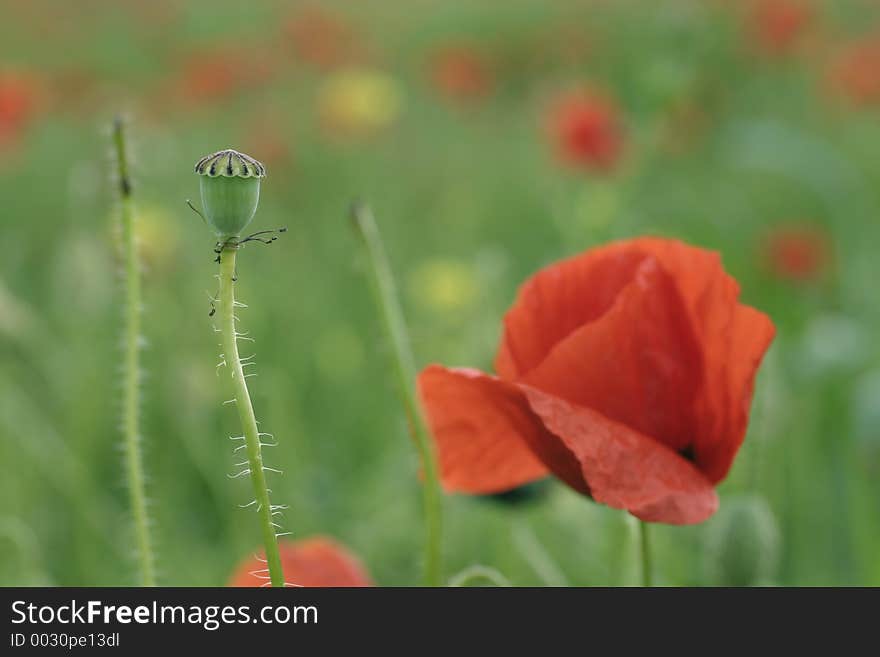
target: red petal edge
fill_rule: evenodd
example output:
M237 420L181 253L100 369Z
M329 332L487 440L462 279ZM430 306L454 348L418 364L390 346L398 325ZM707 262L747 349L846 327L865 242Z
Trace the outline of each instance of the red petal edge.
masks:
M418 378L418 386L423 408L437 448L441 480L445 490L479 494L487 494L508 490L547 475L547 469L527 446L546 431L531 412L523 397L515 388L479 371L470 369L449 369L435 364L423 369Z
M704 521L717 510L718 500L714 488L694 465L667 447L622 424L615 422L588 408L577 406L528 386L519 385L532 409L545 425L577 458L594 499L615 508L625 509L641 520L674 524L692 524Z
M374 585L368 573L358 558L343 545L328 537L321 535L295 541L279 541L279 550L286 583L296 586L309 587L370 587ZM228 584L232 587L259 587L266 586L268 581L268 573L263 550L258 557L252 556L240 563Z

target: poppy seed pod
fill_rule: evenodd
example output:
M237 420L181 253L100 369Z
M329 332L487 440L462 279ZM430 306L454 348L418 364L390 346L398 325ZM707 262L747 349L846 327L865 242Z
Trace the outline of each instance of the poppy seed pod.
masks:
M757 495L742 495L727 500L718 515L707 527L705 558L706 570L710 583L721 586L748 586L765 585L772 582L777 568L780 551L780 532L775 516L765 500Z
M203 157L195 164L195 171L200 177L200 190L205 218L221 240L237 237L252 219L258 206L261 180L266 174L265 167L255 159L231 149L225 149Z

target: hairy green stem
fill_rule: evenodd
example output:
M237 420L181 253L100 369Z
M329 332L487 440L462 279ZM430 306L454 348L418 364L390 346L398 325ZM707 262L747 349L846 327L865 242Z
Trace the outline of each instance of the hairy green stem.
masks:
M641 578L643 587L653 587L652 565L649 536L649 530L648 523L642 520L638 520L639 532L639 537L641 564Z
M113 141L115 146L121 207L121 232L124 261L125 311L123 405L123 423L125 462L134 527L141 586L155 586L155 571L149 526L145 488L143 460L141 450L139 395L140 370L141 314L142 300L135 225L135 216L131 194L127 149L123 121L117 117L113 126Z
M440 487L437 462L431 439L415 395L416 372L410 342L400 306L393 276L374 217L367 206L355 205L352 209L352 216L355 226L365 245L370 265L371 286L389 344L393 349L395 374L402 402L421 461L424 475L423 503L426 526L425 559L425 583L429 586L439 586L441 582L441 571L442 493Z
M262 458L260 435L238 350L236 329L234 285L236 278L236 262L237 244L228 244L220 254L219 293L219 305L218 312L224 352L223 356L234 388L234 398L244 434L249 474L253 487L262 534L270 582L273 587L283 587L285 582L279 553L275 528Z

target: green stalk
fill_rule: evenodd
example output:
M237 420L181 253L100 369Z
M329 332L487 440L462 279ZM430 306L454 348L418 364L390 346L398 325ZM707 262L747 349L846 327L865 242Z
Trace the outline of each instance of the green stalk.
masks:
M650 548L648 523L644 521L638 520L641 563L642 587L653 587L651 552Z
M122 238L122 245L124 260L125 294L124 364L123 397L123 425L125 462L134 527L141 586L155 586L155 572L145 491L143 460L141 450L139 395L140 371L140 343L142 298L135 226L135 216L131 194L131 186L123 121L117 117L113 125L113 139L116 155L120 193Z
M386 337L393 349L394 359L394 370L400 395L416 446L420 456L424 474L423 503L426 526L425 557L425 583L429 586L441 586L441 512L442 497L435 454L426 424L415 396L416 369L408 335L399 302L394 279L375 219L368 207L356 204L352 209L352 217L356 228L365 245L370 267L371 286L376 304L379 308Z
M480 580L484 580L489 582L496 587L512 587L511 583L501 572L494 568L477 564L469 567L465 569L453 577L449 583L449 587L464 587L473 581Z
M270 501L262 458L260 437L251 400L238 350L234 311L235 306L234 285L236 278L236 262L237 244L228 244L220 254L219 293L219 318L225 362L233 384L235 403L243 429L250 477L257 505L270 581L273 587L284 587L284 579Z

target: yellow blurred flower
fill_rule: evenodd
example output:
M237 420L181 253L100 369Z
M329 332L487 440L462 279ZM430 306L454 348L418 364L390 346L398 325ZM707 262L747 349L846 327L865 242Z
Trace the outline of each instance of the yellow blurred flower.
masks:
M332 136L349 137L364 137L372 135L387 128L395 122L401 112L403 103L403 93L399 84L394 78L381 72L361 70L351 70L338 73L328 78L319 91L317 99L318 111L322 125Z
M134 206L136 235L140 257L147 270L151 273L164 273L171 269L177 257L176 252L180 242L179 223L179 217L174 216L163 206L158 205L142 204L136 202ZM115 246L120 247L120 229L118 213L111 217Z
M451 313L464 310L471 306L477 298L478 294L477 278L472 267L463 262L450 259L432 259L423 262L409 275L408 288L410 294L418 304L431 311L439 313Z

